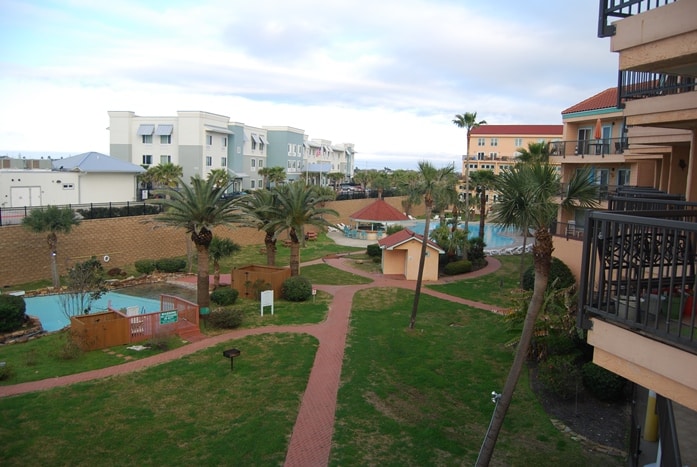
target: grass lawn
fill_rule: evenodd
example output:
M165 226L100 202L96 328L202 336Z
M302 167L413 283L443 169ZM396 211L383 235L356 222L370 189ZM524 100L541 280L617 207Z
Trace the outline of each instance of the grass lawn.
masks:
M519 282L520 255L498 256L496 258L501 264L501 268L495 273L476 278L463 280L446 284L428 285L427 287L450 295L502 307L507 307L511 305L511 292L519 288ZM528 253L524 259L526 268L532 265L532 256Z
M492 390L500 392L513 358L512 350L503 344L512 336L507 335L500 316L422 295L415 330L407 330L413 292L396 289L372 289L360 292L355 296L339 395L331 465L457 466L474 464L494 409L491 397ZM623 465L620 459L586 451L583 447L555 429L530 389L526 372L521 378L494 455L493 465L555 465L576 466L599 465Z
M317 341L309 335L271 334L260 336L252 336L223 344L171 362L126 375L29 394L0 399L0 466L45 465L108 466L161 465L282 465L289 439L316 350ZM229 360L222 356L222 351L232 346L242 350L231 372Z

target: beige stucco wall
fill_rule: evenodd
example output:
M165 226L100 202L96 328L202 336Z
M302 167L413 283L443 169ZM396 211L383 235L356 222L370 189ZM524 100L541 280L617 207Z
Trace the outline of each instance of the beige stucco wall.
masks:
M418 275L419 261L422 246L421 242L415 239L412 239L392 250L383 250L383 274L403 274L407 280L417 280ZM426 260L422 280L427 281L434 281L438 279L438 264L439 256L437 251L428 246Z

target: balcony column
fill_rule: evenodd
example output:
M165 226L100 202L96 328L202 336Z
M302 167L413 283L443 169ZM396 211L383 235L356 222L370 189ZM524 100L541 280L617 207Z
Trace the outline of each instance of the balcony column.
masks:
M697 167L697 129L692 129L692 137L688 161L687 171L686 200L689 201L693 201L697 200L697 186L694 186L697 181L697 177L694 172Z

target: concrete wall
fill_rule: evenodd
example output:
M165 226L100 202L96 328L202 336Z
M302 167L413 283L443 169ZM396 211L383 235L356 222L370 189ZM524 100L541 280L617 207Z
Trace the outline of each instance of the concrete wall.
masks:
M58 259L59 271L62 275L74 264L94 256L101 259L108 254L110 262L104 264L105 269L129 265L140 259L185 256L190 240L183 230L167 227L155 222L154 216L137 216L124 218L85 220L68 234L58 234ZM51 278L46 235L33 233L19 225L0 227L0 287ZM263 243L263 234L252 228L231 228L220 227L215 230L215 235L229 238L243 246ZM374 199L362 199L331 202L327 206L338 211L339 217L329 221L348 223L350 215L371 203ZM401 210L401 198L386 198L387 203ZM415 207L416 215L423 214L423 205Z

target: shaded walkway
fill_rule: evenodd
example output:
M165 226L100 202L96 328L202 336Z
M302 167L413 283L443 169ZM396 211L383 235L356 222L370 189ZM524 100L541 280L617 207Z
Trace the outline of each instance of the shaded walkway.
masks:
M319 345L291 436L285 462L285 466L325 466L329 463L337 398L353 296L359 290L377 287L395 287L415 290L416 281L398 280L385 277L381 274L371 274L353 267L342 257L314 261L306 264L318 263L323 261L332 267L369 278L374 282L367 284L339 286L319 285L315 287L333 295L325 321L317 324L274 326L237 330L211 337L165 353L111 367L60 377L8 386L0 386L0 397L22 394L131 372L179 358L226 341L259 334L283 332L307 333L317 338ZM498 312L496 307L434 291L424 287L422 293L453 302L493 312ZM465 280L492 273L501 266L495 258L489 258L489 266L466 276ZM462 276L441 279L438 283L463 280Z

